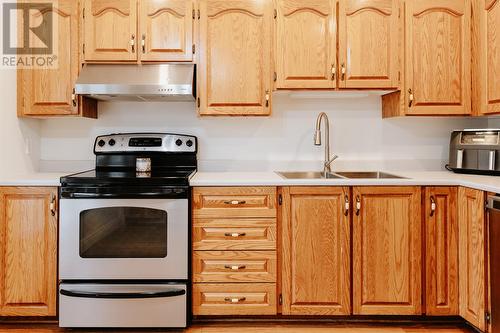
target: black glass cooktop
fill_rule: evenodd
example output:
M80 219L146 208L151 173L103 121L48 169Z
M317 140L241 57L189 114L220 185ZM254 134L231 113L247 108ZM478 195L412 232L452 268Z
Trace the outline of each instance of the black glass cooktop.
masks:
M190 175L194 174L194 170L175 170L163 169L145 173L141 173L129 170L112 170L101 171L99 170L92 170L63 177L61 179L61 184L86 184L105 185L109 184L126 185L137 185L142 186L147 185L170 186L188 186Z

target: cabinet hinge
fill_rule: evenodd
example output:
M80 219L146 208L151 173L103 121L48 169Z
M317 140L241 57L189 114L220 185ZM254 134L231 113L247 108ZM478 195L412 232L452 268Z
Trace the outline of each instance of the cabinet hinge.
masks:
M398 82L401 82L401 71L399 71L398 74Z
M278 18L277 17L277 11L278 10L274 9L274 19Z
M484 210L487 211L488 209L488 201L485 201L484 204Z
M195 54L196 50L195 44L193 44L192 47L192 53Z
M273 77L274 82L278 81L277 80L277 74L278 73L274 72Z
M283 303L283 298L281 293L279 296L278 303L279 301L279 305L282 305Z
M85 53L85 43L83 43L82 47L82 51L84 55Z
M197 107L200 108L201 104L200 98L198 96L197 101Z
M85 9L84 7L82 11L83 19L85 19Z
M485 320L486 324L490 324L491 322L491 314L489 312L485 312Z
M200 10L198 8L197 13L197 17L199 21L201 17L201 15Z
M283 201L283 199L282 194L279 194L278 198L278 202L280 206L282 205Z
M196 12L194 8L192 11L192 18L195 19L196 17Z

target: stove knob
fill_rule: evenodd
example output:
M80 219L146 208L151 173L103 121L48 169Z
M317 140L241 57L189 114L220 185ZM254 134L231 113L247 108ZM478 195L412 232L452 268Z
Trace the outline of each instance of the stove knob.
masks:
M176 143L177 146L181 146L183 143L183 141L179 139L177 139L175 143Z
M188 147L192 147L193 145L193 141L192 140L188 140L186 143L186 144Z
M110 139L108 143L109 143L110 146L114 146L116 143L117 142L113 139Z
M105 141L101 139L101 140L98 141L98 145L99 147L103 147L105 145Z

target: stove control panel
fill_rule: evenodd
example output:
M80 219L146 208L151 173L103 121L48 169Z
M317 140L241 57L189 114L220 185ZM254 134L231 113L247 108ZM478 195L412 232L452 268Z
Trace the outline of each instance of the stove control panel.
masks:
M101 136L97 137L94 146L94 153L98 154L150 152L177 153L197 153L197 138L193 136L178 134L154 133L130 133L128 134L116 134Z

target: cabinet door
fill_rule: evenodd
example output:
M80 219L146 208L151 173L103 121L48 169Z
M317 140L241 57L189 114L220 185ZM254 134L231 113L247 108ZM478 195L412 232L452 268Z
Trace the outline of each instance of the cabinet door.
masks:
M353 312L357 315L421 315L421 192L419 187L355 187L353 191L353 204L355 208L355 214L353 222Z
M278 0L277 5L276 60L277 88L336 88L336 31L335 26L336 8L333 0Z
M236 0L232 1L216 0L201 0L199 5L201 14L200 25L200 47L198 67L199 89L199 114L204 115L231 115L235 116L258 115L269 115L271 111L271 77L270 73L271 55L271 40L273 13L272 0Z
M425 189L425 203L424 207L426 242L425 251L426 283L426 314L434 316L447 316L458 315L458 293L458 231L457 208L457 187L429 187Z
M340 0L339 5L339 64L340 88L397 88L399 84L399 52L401 24L399 0Z
M407 115L462 115L471 113L471 0L407 0L406 5L406 90Z
M0 264L1 268L0 299L0 316L56 316L57 286L57 217L56 208L57 188L0 188L0 234L2 241L0 245Z
M52 16L55 30L53 34L57 39L53 43L55 49L54 53L56 59L52 66L41 68L37 67L33 69L27 68L18 70L17 92L18 96L18 116L41 116L74 115L79 114L78 101L73 94L73 89L79 70L79 45L78 22L78 2L73 0L59 0L53 4L52 10L43 11L42 15L35 11L32 18L33 22L41 22Z
M85 61L132 61L137 60L138 41L137 30L137 5L136 0L85 0L84 13L85 56L84 57Z
M476 113L483 114L491 114L500 113L500 1L496 0L479 0L473 2L474 25L473 26L473 62L474 66L473 71L473 102Z
M193 57L193 23L194 19L193 10L193 2L188 0L143 0L139 2L140 39L140 57L142 61L192 61Z
M485 274L485 216L484 211L485 199L484 192L476 190L461 187L459 190L458 205L459 231L459 276L460 298L460 315L471 324L484 331L485 327L485 285L486 281Z
M349 188L335 187L285 187L283 191L283 251L282 276L283 314L290 315L350 315L350 238L349 213L345 206L349 199Z

